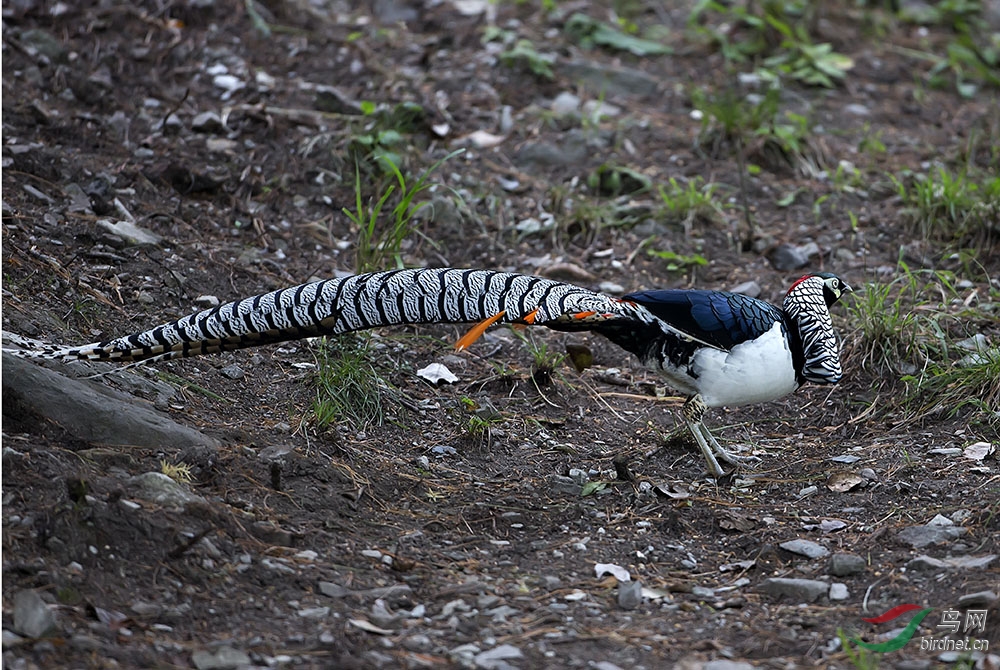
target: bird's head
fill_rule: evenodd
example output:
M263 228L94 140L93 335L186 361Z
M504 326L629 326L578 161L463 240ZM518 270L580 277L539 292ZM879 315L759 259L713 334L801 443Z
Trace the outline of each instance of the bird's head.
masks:
M819 272L803 276L791 285L788 291L787 297L791 297L798 292L814 293L818 290L822 292L827 308L831 307L846 293L854 292L852 288L843 280L834 274L826 272Z

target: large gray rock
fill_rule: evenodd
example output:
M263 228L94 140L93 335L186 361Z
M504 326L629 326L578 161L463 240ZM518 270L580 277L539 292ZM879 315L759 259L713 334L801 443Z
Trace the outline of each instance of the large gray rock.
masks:
M149 448L173 448L206 447L218 450L219 442L191 428L178 423L139 400L117 392L102 385L97 381L72 379L27 360L3 353L2 384L4 396L4 414L28 411L45 418L62 427L78 439L93 444L112 446L139 446Z
M828 594L830 586L827 582L817 580L793 578L770 578L761 583L759 590L774 597L787 597L792 600L801 602L812 603Z
M23 635L32 638L39 638L55 630L57 624L55 616L52 610L35 591L28 589L17 592L14 600L13 625L14 630Z

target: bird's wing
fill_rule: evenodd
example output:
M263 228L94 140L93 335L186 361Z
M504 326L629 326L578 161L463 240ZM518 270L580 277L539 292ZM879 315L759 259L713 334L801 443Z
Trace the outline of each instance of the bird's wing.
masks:
M640 305L681 336L727 352L743 342L757 338L771 329L776 322L784 322L783 314L778 308L766 302L743 295L720 291L667 289L637 292L625 296L623 300Z

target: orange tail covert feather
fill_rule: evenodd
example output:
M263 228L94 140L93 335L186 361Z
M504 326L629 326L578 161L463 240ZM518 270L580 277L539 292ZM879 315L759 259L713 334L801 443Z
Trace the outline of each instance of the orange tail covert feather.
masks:
M456 342L455 347L456 351L461 351L469 347L483 335L488 328L498 321L505 315L505 310L498 313L480 322L474 326L461 338Z

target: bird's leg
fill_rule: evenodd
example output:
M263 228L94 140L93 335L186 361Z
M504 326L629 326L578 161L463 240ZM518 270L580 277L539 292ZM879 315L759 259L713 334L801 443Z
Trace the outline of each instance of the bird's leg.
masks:
M704 424L703 420L708 408L699 395L695 394L688 399L682 407L682 411L688 426L706 459L710 473L717 478L725 474L718 462L717 456L727 463L735 465L748 463L760 459L750 456L741 456L725 449L721 446Z

